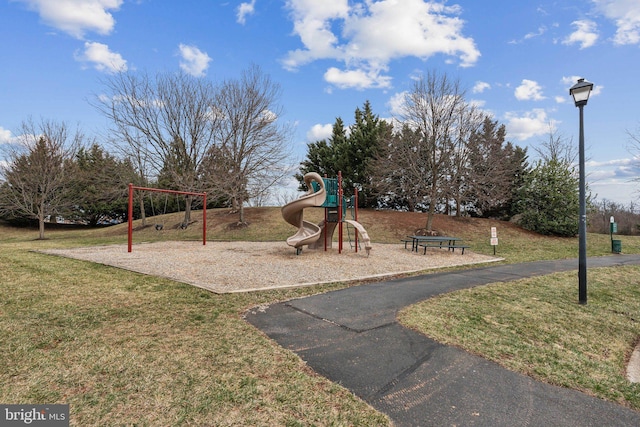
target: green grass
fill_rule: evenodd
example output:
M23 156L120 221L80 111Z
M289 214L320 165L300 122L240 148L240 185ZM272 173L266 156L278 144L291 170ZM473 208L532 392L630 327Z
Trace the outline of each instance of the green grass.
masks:
M578 305L577 272L560 273L513 282L492 284L439 296L403 310L399 317L401 322L443 343L454 345L496 362L509 369L529 375L541 381L578 390L640 410L640 384L632 384L626 380L626 364L631 352L640 338L640 266L591 269L588 273L588 305Z
M73 233L51 233L52 241L32 241L0 230L0 269L2 273L0 315L0 401L4 403L69 403L71 410L71 424L80 426L127 425L265 425L388 425L387 419L343 388L311 372L296 355L279 347L241 318L248 307L337 288L333 286L296 290L219 296L190 286L94 264L35 253L33 249L96 243L95 237L72 237Z
M308 288L239 294L216 295L187 285L96 264L40 254L33 250L119 243L126 244L126 224L102 229L46 230L47 241L35 240L38 231L0 226L0 337L0 403L69 403L72 425L292 425L389 425L389 420L343 388L313 373L293 352L285 351L243 320L247 308L345 287L341 283ZM466 307L457 326L443 326L444 337L463 347L461 336L476 342L489 333L476 324L493 324L507 335L499 346L487 342L500 359L517 360L522 353L532 356L520 364L530 367L530 376L589 391L589 376L617 376L616 384L597 382L603 396L636 407L638 389L620 387L620 375L629 348L640 335L633 312L638 314L637 270L624 268L589 272L590 301L588 307L577 306L574 275L551 275L535 282L489 286L467 292L491 292L460 303ZM497 253L509 262L577 257L577 239L548 238L526 233L510 224L483 220L442 218L435 223L442 233L463 237L477 252L492 253L488 243L490 226L497 226L500 242ZM243 230L226 227L238 218L220 209L208 217L210 240L282 241L295 231L281 220L278 209L252 209L247 213L251 225ZM396 243L424 222L424 214L386 214L363 211L360 218L375 243ZM165 230L159 233L151 227L134 232L134 242L168 239L199 240L198 223L186 230L172 229L171 222L179 223L179 215L165 218ZM564 373L571 363L541 355L534 348L547 346L558 354L560 345L590 363L599 358L613 359L614 366ZM610 252L609 236L588 235L589 255L604 255ZM449 321L451 313L462 309L443 306L432 309L422 305L409 311ZM640 252L640 238L622 236L624 252ZM569 340L581 330L577 338L593 344L585 350ZM419 316L413 327L421 328L434 322ZM537 327L531 338L522 333L533 321ZM620 343L595 337L620 337ZM515 294L530 295L522 300L513 298ZM577 325L562 320L574 316ZM466 293L455 293L447 297L460 298ZM528 294L517 287L539 292ZM432 303L443 304L445 296ZM513 306L514 313L503 307Z

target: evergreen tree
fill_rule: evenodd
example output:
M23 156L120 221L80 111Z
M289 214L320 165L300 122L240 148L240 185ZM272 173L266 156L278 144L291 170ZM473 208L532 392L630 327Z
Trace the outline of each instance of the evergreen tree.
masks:
M308 190L304 186L304 175L309 172L315 172L323 176L330 178L336 178L341 165L344 163L339 160L340 153L345 151L344 147L347 143L346 131L342 119L338 117L333 125L332 136L328 140L320 140L307 144L307 159L300 163L299 173L295 174L295 177L300 183L299 189L304 191Z
M308 150L306 159L301 163L299 171L295 176L300 183L300 189L304 191L303 177L308 172L316 172L323 176L335 178L341 171L345 196L351 196L354 192L353 187L357 187L361 195L359 199L361 206L371 205L374 199L372 185L372 162L375 157L379 147L381 135L385 133L389 127L386 123L373 113L370 103L366 101L363 109L357 108L355 112L355 123L350 127L348 136L343 120L338 116L333 126L332 134L328 141L324 140L312 142L307 145Z
M103 150L99 145L94 144L88 148L80 148L71 167L72 173L71 184L71 195L73 202L72 218L92 225L111 220L124 220L127 210L127 184L133 181L135 172L130 162L121 161Z
M519 192L519 198L518 207L521 214L520 223L524 228L545 235L552 235L568 237L575 236L578 232L579 200L579 185L574 168L568 162L557 159L544 160L538 161L532 171L525 176L523 185Z
M479 131L472 134L468 144L470 154L469 159L467 189L469 208L473 214L483 217L493 217L506 218L510 217L514 192L522 183L521 177L526 168L526 150L514 146L509 142L505 143L506 130L504 125L498 125L498 121L492 121L489 117L485 117L482 127Z

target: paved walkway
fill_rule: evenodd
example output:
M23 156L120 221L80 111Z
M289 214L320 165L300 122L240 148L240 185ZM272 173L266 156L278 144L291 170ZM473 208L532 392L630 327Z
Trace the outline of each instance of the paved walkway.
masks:
M640 413L578 392L537 382L526 376L506 370L496 364L456 348L440 344L396 323L396 314L399 309L438 294L499 281L508 281L560 271L577 270L578 262L574 260L536 262L514 265L500 265L455 272L441 273L358 286L328 293L272 305L265 310L250 311L247 315L248 321L260 329L282 346L295 352L318 373L344 386L379 410L389 415L396 426L605 426L640 426ZM640 263L640 255L619 255L588 259L588 268Z

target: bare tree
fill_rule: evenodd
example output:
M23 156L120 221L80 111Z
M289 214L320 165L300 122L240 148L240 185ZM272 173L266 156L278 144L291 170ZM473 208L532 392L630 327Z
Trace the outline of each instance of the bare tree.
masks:
M426 225L426 230L431 230L436 207L440 200L447 197L450 192L447 186L447 180L452 170L452 159L455 152L455 144L461 132L467 132L462 126L467 126L461 118L471 107L464 99L465 93L460 87L459 80L451 80L446 74L440 75L434 72L430 72L414 82L413 89L406 94L398 120L419 132L420 138L420 144L413 149L414 156L404 160L410 164L415 163L406 169L411 173L409 179L416 185L423 185L427 190L429 207Z
M277 183L287 172L284 162L289 152L288 144L290 132L288 126L280 121L282 110L277 102L280 96L280 86L272 81L268 75L263 74L259 66L252 66L237 79L228 80L222 83L215 99L215 113L219 120L215 135L218 145L210 147L208 162L201 171L206 178L210 191L231 201L233 206L239 213L239 224L244 226L244 203L248 200L256 197Z
M535 151L543 162L555 161L559 161L568 165L576 164L577 160L578 154L571 138L567 139L561 134L557 130L550 122L549 126L548 139L541 141L539 147L534 147Z
M373 180L380 204L396 209L407 209L413 212L420 206L428 195L432 176L426 151L422 142L421 134L418 130L410 128L408 124L403 124L400 130L393 133L389 133L384 136L379 153L375 160L373 170L377 172Z
M139 166L141 171L157 177L161 172L168 176L174 188L183 191L200 191L203 185L198 178L198 170L215 143L214 135L217 128L217 119L219 115L214 113L215 86L205 80L196 78L183 73L168 74L158 74L154 79L145 74L119 73L104 82L107 93L97 97L95 105L113 124L112 134L120 143L125 145L133 163ZM187 226L190 220L191 199L187 198L183 225Z
M445 200L447 209L450 208L449 200L453 200L455 207L455 216L461 216L462 212L462 206L472 198L471 192L474 171L470 163L471 150L470 149L470 142L473 137L481 126L486 116L474 105L462 101L458 106L458 111L455 113L451 139L451 149L449 169L445 174L446 185L444 187L444 191L447 196Z
M629 137L629 145L628 147L629 151L633 156L633 162L636 167L640 167L640 124L634 132L627 130L627 133ZM640 183L640 177L637 177L632 180ZM640 189L636 190L636 194L640 195Z
M0 192L0 213L7 216L23 216L37 220L39 224L39 239L45 239L45 219L49 216L53 218L64 212L71 202L67 197L71 182L70 162L83 139L83 135L78 131L71 135L66 124L43 120L36 125L31 119L22 123L21 134L17 144L5 147L8 161L0 170L4 179L4 183Z

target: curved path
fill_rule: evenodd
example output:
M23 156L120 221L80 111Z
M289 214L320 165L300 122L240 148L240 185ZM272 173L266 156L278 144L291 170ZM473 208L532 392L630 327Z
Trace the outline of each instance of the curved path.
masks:
M526 376L506 370L496 364L456 348L440 344L397 323L396 314L401 308L441 293L501 281L507 281L562 271L577 270L578 262L573 259L494 266L454 272L441 273L363 285L277 304L247 313L246 319L282 346L295 352L316 372L344 386L379 410L389 415L396 426L442 426L446 425L485 426L601 426L605 425L640 426L640 413L578 392L538 382ZM587 259L589 268L640 263L640 255L620 255Z

